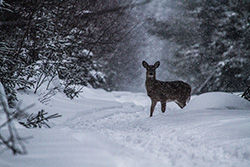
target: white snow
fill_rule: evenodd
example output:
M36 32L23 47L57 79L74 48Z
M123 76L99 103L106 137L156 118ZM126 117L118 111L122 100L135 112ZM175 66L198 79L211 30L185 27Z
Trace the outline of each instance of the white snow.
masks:
M224 110L230 109L228 110L235 109L242 110L246 110L250 108L250 104L248 101L233 94L226 93L222 92L214 92L210 93L205 93L193 99L191 103L184 109L187 110L197 110L208 109L221 110L226 109Z
M43 104L38 101L39 97L31 93L19 93L19 97L23 102L23 107L35 102L37 104L27 112L36 112L43 109L51 114L58 113L63 117L51 120L50 124L53 128L31 129L27 129L18 124L17 129L22 137L33 136L27 142L26 147L29 154L22 156L13 156L10 151L0 152L0 167L7 167L90 167L196 167L210 167L214 166L223 167L250 167L250 102L232 94L220 92L215 92L207 93L197 96L193 96L190 102L184 109L180 109L175 103L168 103L166 113L161 113L159 103L156 107L153 118L149 117L150 100L145 93L117 92L107 92L96 89L84 88L80 97L73 100L68 99L64 95L59 93L52 97L50 101Z

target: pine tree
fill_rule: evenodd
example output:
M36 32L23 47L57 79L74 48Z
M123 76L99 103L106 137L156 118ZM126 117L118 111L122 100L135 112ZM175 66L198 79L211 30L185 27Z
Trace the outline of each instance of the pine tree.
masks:
M250 2L246 0L236 2L229 0L219 1L215 0L211 1L207 0L185 1L180 0L179 2L183 11L180 15L169 22L154 22L154 27L150 31L155 34L176 43L179 47L174 56L169 59L167 59L172 67L172 72L188 82L192 85L194 93L198 93L210 91L242 91L246 86L250 84L250 80L248 72L250 70L249 43L250 28L249 21L250 12L249 10Z

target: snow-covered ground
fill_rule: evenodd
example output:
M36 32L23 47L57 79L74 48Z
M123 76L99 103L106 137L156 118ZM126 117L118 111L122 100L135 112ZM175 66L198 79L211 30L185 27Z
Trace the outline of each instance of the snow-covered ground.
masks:
M182 110L174 103L168 103L166 113L161 113L159 103L156 107L153 118L149 118L150 101L146 93L112 92L109 93L102 90L97 90L86 88L78 99L71 100L59 93L52 97L50 101L43 104L38 101L40 97L31 93L20 93L19 98L23 100L23 106L36 102L35 106L28 111L31 112L43 109L51 114L58 113L63 117L50 120L51 129L46 128L38 129L26 129L20 125L16 127L22 137L33 136L27 142L26 147L28 151L27 155L13 156L10 151L1 152L0 157L0 167L196 167L250 167L250 103L236 95L225 93L216 92L203 94L199 96L193 96L187 107Z

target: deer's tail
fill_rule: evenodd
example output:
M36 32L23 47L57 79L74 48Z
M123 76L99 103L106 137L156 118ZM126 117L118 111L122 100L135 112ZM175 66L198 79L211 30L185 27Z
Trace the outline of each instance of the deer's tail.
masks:
M189 95L186 101L186 103L190 103L189 102L191 98L191 95Z

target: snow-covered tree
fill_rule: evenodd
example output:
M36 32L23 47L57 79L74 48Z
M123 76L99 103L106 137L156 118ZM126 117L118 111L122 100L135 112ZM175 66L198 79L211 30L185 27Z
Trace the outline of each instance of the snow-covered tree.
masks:
M111 90L116 80L110 76L121 67L110 65L111 59L115 56L119 63L125 59L118 59L122 52L116 50L118 45L130 32L134 25L129 22L129 9L147 3L147 1L135 3L131 1L125 3L117 0L107 0L96 1L88 0L83 2L82 0L69 0L63 1L53 0L47 1L39 0L35 1L25 0L21 1L17 0L11 1L6 0L1 6L0 25L1 30L0 39L1 40L0 47L0 62L1 66L0 73L0 80L4 85L9 101L15 100L15 93L17 88L27 89L34 86L35 94L43 82L50 82L56 75L61 79L67 93L69 88L74 91L74 85L83 85L81 86L91 85L94 87L103 87ZM110 82L110 85L103 85Z
M172 67L171 70L181 78L189 82L193 87L195 93L218 90L223 91L242 91L250 84L249 71L250 65L249 48L250 27L249 23L250 13L250 2L246 0L240 1L222 0L224 1L212 0L198 0L190 1L178 0L176 4L179 12L175 12L176 16L166 22L153 22L153 27L150 31L154 34L176 43L179 47L173 57L167 59Z

